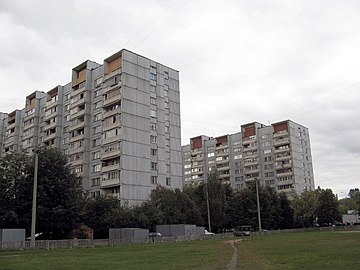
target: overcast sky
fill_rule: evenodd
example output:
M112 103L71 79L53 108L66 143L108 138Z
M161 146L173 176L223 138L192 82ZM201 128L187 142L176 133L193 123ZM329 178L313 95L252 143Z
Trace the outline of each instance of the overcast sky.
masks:
M188 144L190 138L199 135L217 136L239 132L242 124L257 121L264 124L290 119L309 128L314 165L315 185L331 189L341 197L346 196L350 188L360 187L360 4L357 0L280 1L256 0L219 1L205 0L135 0L129 1L53 0L0 0L0 112L8 112L23 108L26 96L37 90L47 92L57 85L63 85L71 81L71 69L87 59L102 63L105 58L124 48L135 52L180 71L182 131L182 144Z

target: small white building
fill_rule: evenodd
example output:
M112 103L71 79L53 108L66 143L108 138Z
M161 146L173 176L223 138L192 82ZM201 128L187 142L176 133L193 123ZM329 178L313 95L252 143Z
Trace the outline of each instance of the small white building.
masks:
M352 225L356 223L360 223L360 220L358 212L355 210L348 210L348 213L342 215L342 219L343 223L348 225Z

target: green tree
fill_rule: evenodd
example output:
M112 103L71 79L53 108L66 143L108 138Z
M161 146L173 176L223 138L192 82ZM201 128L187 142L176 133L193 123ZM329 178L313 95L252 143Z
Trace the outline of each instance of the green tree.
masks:
M318 221L317 221L320 226L326 226L330 224L333 224L340 219L340 214L338 206L338 201L336 197L333 193L331 189L327 189L323 190L319 190L317 205L316 209L316 213Z
M279 226L280 229L288 229L293 228L294 224L294 212L292 206L291 208L291 203L289 199L287 197L285 193L280 193L279 196L279 215L280 219Z
M27 156L23 153L11 153L0 159L0 228L10 228L19 227L21 221L20 221L23 217L18 215L18 211L20 207L18 207L19 188L22 186L19 184L24 182L27 176L29 169L29 160Z
M119 227L119 224L115 224L119 222L120 210L120 201L116 198L106 195L101 195L93 199L86 199L82 221L87 225L91 227L94 231L94 238L103 239L108 238L109 234L109 228L114 227ZM127 224L123 226L126 227Z
M80 184L82 180L72 172L67 164L67 160L61 151L54 148L43 148L39 150L37 201L36 232L43 232L45 237L57 239L65 236L68 231L70 231L79 220L80 209L82 193ZM16 220L17 226L25 228L29 234L31 225L32 195L34 176L34 156L26 156L23 152L9 155L2 159L3 164L2 181L7 181L12 184L7 190L11 195L13 199L10 204L14 212L13 216Z
M295 226L298 227L310 227L314 226L316 218L316 210L317 200L318 194L317 196L317 191L305 191L300 195L294 195L294 197L291 203L292 207L294 211L294 218Z

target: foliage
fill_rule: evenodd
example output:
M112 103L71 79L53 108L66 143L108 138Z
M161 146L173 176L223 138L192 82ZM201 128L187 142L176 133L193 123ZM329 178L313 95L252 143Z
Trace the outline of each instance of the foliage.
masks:
M309 191L305 190L300 196L294 194L294 198L292 200L292 205L294 212L294 218L295 226L298 227L311 227L315 225L316 215L317 195L316 191Z
M331 189L321 189L323 190L319 190L318 196L318 200L316 212L318 220L317 221L320 226L327 226L333 224L340 219L340 213L338 207L338 202L336 197L333 193Z
M63 237L67 232L71 230L78 221L82 196L80 184L80 178L70 171L66 158L61 151L53 148L39 149L37 201L37 209L36 232L43 232L46 237L55 239ZM13 211L11 215L13 222L6 222L5 227L10 227L14 226L26 228L27 232L30 232L31 225L32 195L34 176L34 158L23 153L16 153L5 156L1 161L1 179L2 185L7 185L6 193L12 194L3 198L7 201L2 206L9 205Z

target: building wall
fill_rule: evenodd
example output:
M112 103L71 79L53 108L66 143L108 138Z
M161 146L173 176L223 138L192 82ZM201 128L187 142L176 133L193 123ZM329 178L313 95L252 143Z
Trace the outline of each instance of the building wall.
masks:
M122 50L105 59L102 65L91 61L86 61L72 69L71 82L63 86L57 86L46 93L37 91L26 97L25 109L9 114L3 125L9 134L3 142L4 152L24 150L30 150L34 147L42 146L61 148L68 157L72 169L83 178L82 184L83 190L93 197L103 194L110 194L131 205L140 203L148 199L151 191L160 185L169 188L182 188L182 168L180 110L179 75L177 71L149 59L126 50Z
M224 183L229 183L234 188L243 188L248 184L259 179L261 184L273 187L280 192L284 192L290 197L295 193L300 194L304 189L314 190L314 182L310 144L309 133L308 129L289 120L267 126L256 122L247 124L241 126L241 132L234 134L213 138L205 136L200 136L190 139L190 144L182 147L183 155L183 164L184 184L198 184L206 181L209 173L216 170L219 174L220 180Z

